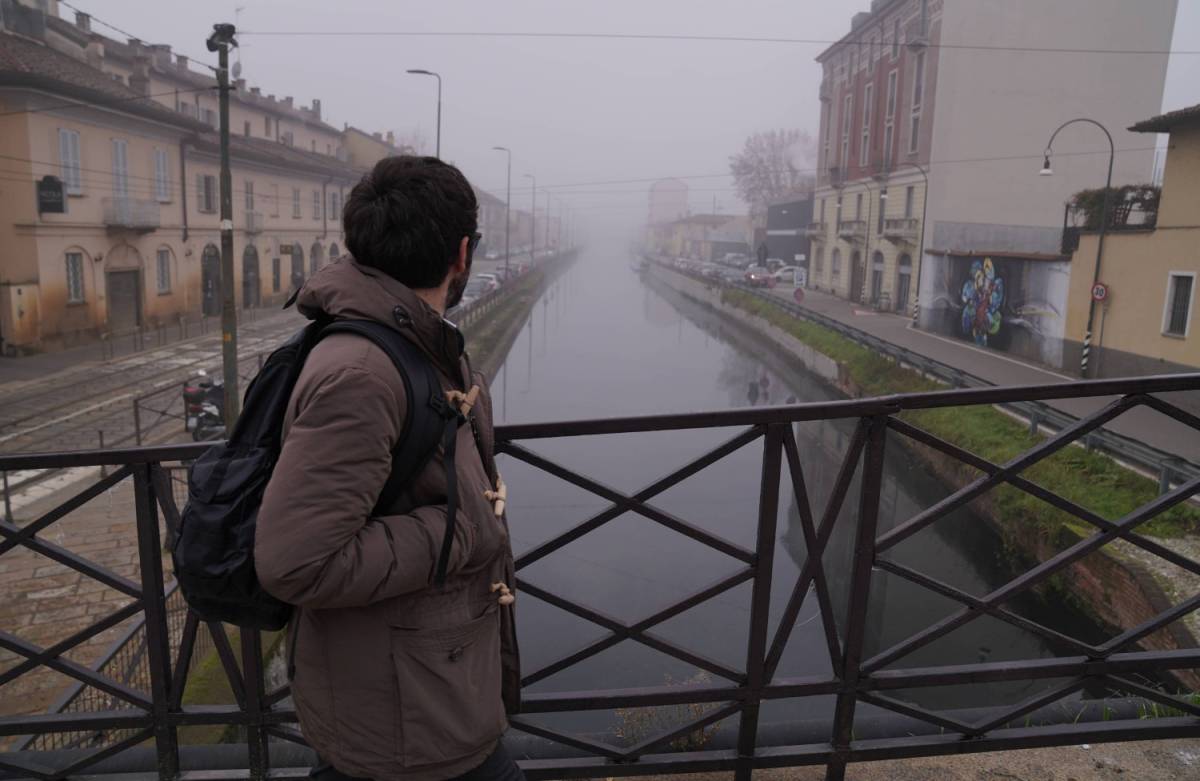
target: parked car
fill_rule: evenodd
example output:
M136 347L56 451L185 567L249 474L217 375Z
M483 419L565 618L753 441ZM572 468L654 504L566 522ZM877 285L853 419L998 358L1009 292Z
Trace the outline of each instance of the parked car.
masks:
M763 266L757 265L752 265L745 270L743 278L749 285L757 287L774 287L776 283L776 279L774 275Z
M490 292L496 289L500 286L500 279L494 274L478 274L473 277L471 281L480 281L485 287L485 292Z
M488 260L493 260L497 259L501 256L496 250L490 250L484 254L484 258Z
M728 284L738 283L743 281L743 273L738 269L730 267L724 267L719 269L716 278L722 282Z
M780 266L771 272L778 283L793 286L798 286L802 284L801 276L805 270L802 266Z

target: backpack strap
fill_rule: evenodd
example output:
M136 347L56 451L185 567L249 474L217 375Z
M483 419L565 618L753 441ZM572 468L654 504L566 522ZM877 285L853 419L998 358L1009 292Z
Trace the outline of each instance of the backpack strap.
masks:
M455 443L458 428L466 419L447 402L439 379L428 358L410 341L395 329L377 322L358 320L337 320L321 329L321 337L336 333L353 333L369 339L389 356L401 377L408 402L408 408L392 458L392 469L373 510L372 515L382 514L393 506L407 487L433 456L439 443L443 446L447 477L447 522L434 581L440 588L444 583L457 512L457 474L455 466Z

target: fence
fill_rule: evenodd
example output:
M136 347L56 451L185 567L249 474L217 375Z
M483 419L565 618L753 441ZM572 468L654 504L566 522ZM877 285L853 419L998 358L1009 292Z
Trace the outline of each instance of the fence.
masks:
M889 342L764 290L739 282L723 282L725 286L745 292L796 317L820 325L895 361L955 388L993 388L997 386L987 380ZM1200 466L1177 455L1106 429L1098 429L1088 434L1083 443L1087 448L1101 452L1158 479L1161 492L1165 493L1171 487L1200 476ZM1005 403L998 406L1028 423L1031 431L1046 430L1052 432L1062 431L1078 423L1078 418L1041 401L1034 400ZM719 282L690 270L676 268L675 271L715 285Z
M1200 708L1191 700L1148 686L1139 676L1200 667L1200 648L1159 648L1138 644L1200 607L1198 593L1096 645L1018 615L1010 602L1119 540L1198 576L1200 564L1139 533L1139 528L1200 492L1198 477L1111 520L1047 490L1021 473L1133 408L1146 406L1197 430L1200 419L1161 400L1156 394L1200 390L1200 374L1007 389L975 388L771 408L500 427L497 451L605 500L607 508L566 527L517 558L518 590L603 629L602 637L523 676L525 687L580 664L624 640L637 643L708 672L720 684L613 689L525 694L523 714L510 720L514 731L539 739L521 761L531 780L733 770L744 780L758 768L825 764L828 779L842 779L848 762L1121 740L1200 736ZM162 565L161 512L168 536L177 520L166 463L195 458L203 446L190 445L102 452L1 456L0 471L104 465L117 471L25 526L0 525L0 560L18 546L30 549L133 598L132 605L46 648L3 630L0 645L27 660L0 674L0 685L36 667L50 667L110 696L101 710L0 718L0 737L34 734L40 742L0 755L0 775L53 779L126 772L122 758L152 751L154 772L165 781L191 763L215 779L304 774L303 761L284 744L302 743L286 688L266 689L259 634L242 632L241 668L221 625L207 625L236 701L228 705L186 706L182 697L203 624L191 612L174 631ZM618 619L531 581L527 569L628 512L721 554L730 562L729 573L635 622ZM961 507L1002 486L1032 495L1092 531L988 593L977 597L900 563L888 552ZM1003 464L990 463L905 422L904 411L1108 396L1120 398ZM724 428L738 433L631 494L619 491L535 452L538 440ZM753 548L732 542L651 503L653 498L751 445L762 447ZM66 549L43 534L82 502L125 480L133 480L140 568L137 581L121 577ZM878 527L885 450L907 440L977 469L980 476L886 531ZM913 668L895 662L985 615L1068 648L1070 655ZM750 583L750 614L743 661L723 664L652 631L670 619ZM942 619L867 656L863 641L872 620L871 585L885 572L958 605ZM694 718L634 741L572 733L537 720L538 715L615 709L701 706ZM65 653L133 610L144 622L147 679L122 682L103 669L67 660ZM820 420L855 421L825 507L812 506L793 425ZM910 701L911 692L1018 680L1041 682L1042 690L1015 705L987 707L971 715L922 707ZM771 604L781 493L795 501L807 554L795 580L780 584L787 597L773 621ZM793 679L776 675L803 606L819 607L820 654L830 673ZM1085 688L1099 688L1168 710L1164 718L1140 719L1136 709L1117 707L1079 711L1075 718L1030 722L1029 717ZM197 725L237 725L245 733L236 768L216 769L229 752L180 752L179 729ZM835 612L823 558L836 526L850 523L854 542L845 612ZM825 713L813 730L759 731L761 706L786 698L811 698ZM674 748L678 739L723 722L733 725L733 740L686 751ZM76 735L100 732L114 736L96 748L37 752L56 734ZM865 704L901 716L904 724L857 735L856 713Z

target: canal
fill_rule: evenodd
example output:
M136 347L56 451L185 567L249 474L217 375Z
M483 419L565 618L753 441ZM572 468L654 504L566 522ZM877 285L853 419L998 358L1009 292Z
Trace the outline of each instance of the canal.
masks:
M548 288L534 308L492 385L497 421L511 423L719 409L829 400L834 393L760 340L652 278L644 280L632 270L624 250L593 248ZM525 580L628 623L646 616L741 568L741 563L635 514L625 514L521 571ZM609 486L631 494L736 433L723 429L534 441L530 449ZM762 441L737 451L654 499L652 504L751 550L754 546ZM901 563L979 596L1013 576L1001 538L966 508L907 540L888 554ZM510 487L509 519L517 555L605 509L607 502L513 459L502 456L499 465ZM725 682L639 643L626 641L526 689L539 692ZM743 669L750 610L749 582L654 628L658 636L737 671ZM893 664L893 668L1036 658L1062 653L1035 635L984 616ZM873 582L866 654L887 648L958 609L958 604L877 570ZM606 636L607 631L527 595L517 601L524 675ZM893 436L888 447L880 513L881 531L903 521L951 492L900 450ZM853 422L798 423L796 432L815 516L820 517L846 449ZM771 610L773 632L806 553L795 500L785 477L782 488ZM809 592L776 677L827 675L830 665L814 592ZM1014 703L1055 684L1056 680L936 690L898 696L938 709ZM839 619L845 604L857 500L857 474L824 559ZM1033 597L1010 604L1014 612L1090 642L1100 639L1101 631L1067 606ZM646 713L535 716L534 720L561 729L646 731ZM814 718L832 713L830 697L769 703L763 721ZM658 715L668 723L695 711Z

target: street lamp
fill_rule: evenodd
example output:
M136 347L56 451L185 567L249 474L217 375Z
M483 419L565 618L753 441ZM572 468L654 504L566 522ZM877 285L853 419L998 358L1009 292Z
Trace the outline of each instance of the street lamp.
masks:
M531 216L531 243L530 247L531 269L536 261L536 178L530 174L524 174L523 178L530 178L532 182L531 195L532 193Z
M441 116L442 92L442 81L439 74L425 69L409 69L406 73L417 75L426 75L436 77L438 86L437 118L436 147L435 156L440 157L440 138Z
M510 232L511 224L510 213L511 191L511 150L502 146L495 146L491 149L495 151L504 151L507 156L506 201L505 252L505 277L508 278L509 268L510 244Z
M1043 167L1038 174L1042 176L1053 176L1050 158L1055 137L1066 127L1076 123L1086 123L1094 125L1104 132L1110 146L1110 154L1101 216L1096 259L1094 267L1093 289L1099 281L1105 239L1108 227L1113 171L1115 156L1115 146L1111 134L1105 126L1094 119L1086 118L1077 118L1064 123L1055 130L1046 147ZM1091 342L1093 331L1096 302L1089 291L1089 312L1081 356L1080 374L1082 378L1087 378Z
M917 275L915 281L916 290L913 299L912 322L916 325L919 314L919 297L921 272L923 268L924 238L926 223L929 184L928 173L924 167L914 162L903 161L896 164L896 167L907 166L917 169L922 176L925 184L918 254ZM888 196L886 184L881 194L881 198L886 200Z

